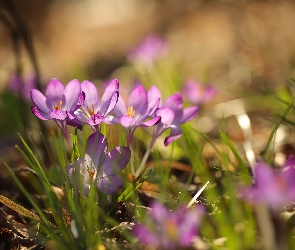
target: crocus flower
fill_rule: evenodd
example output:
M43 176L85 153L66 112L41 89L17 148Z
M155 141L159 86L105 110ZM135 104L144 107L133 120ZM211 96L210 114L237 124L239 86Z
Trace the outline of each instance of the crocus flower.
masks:
M83 81L81 85L81 89L85 94L85 101L80 110L77 110L75 113L83 123L87 123L95 130L97 130L99 124L104 121L107 121L106 118L108 114L112 111L116 104L118 99L119 91L118 93L119 87L119 83L117 79L112 80L106 88L101 100L100 101L97 89L94 84L88 81Z
M274 210L280 210L289 202L295 202L295 159L290 159L286 162L285 166L279 169L275 169L262 162L257 163L255 167L255 178L256 176L255 185L252 187L244 188L242 191L243 196L251 202L255 204L258 203L263 203Z
M85 96L81 90L81 86L78 80L75 79L69 82L66 87L57 79L53 78L48 84L45 92L45 97L38 89L32 89L30 93L34 105L31 109L35 116L42 120L53 120L59 125L67 139L69 139L66 130L66 124L72 125L81 129L82 127L79 121L74 113L84 102Z
M144 40L139 46L134 49L129 53L128 58L131 62L137 63L141 63L146 65L151 63L156 59L167 54L168 50L168 46L167 45L162 38L156 35L148 35Z
M192 246L192 241L194 237L198 235L200 225L200 221L203 211L199 207L195 207L191 209L185 207L181 207L174 212L170 213L166 207L162 204L156 202L151 205L151 211L149 217L149 223L137 225L134 229L134 233L139 240L144 246L148 246L154 249L167 249L171 250L175 249L179 249L182 247L188 247Z
M20 94L26 101L30 100L30 90L36 87L36 76L32 74L30 75L26 75L24 79L24 81L22 81L21 76L18 74L13 74L10 78L8 82L8 86L9 88L12 92Z
M141 84L137 84L130 94L126 105L122 97L119 95L118 101L116 106L113 111L118 117L118 121L122 126L127 127L131 127L132 132L137 126L148 127L153 126L159 122L161 118L157 116L147 121L146 120L153 115L155 111L158 107L160 100L158 95L155 91L156 87L152 86L147 92Z
M203 86L199 83L195 81L190 79L191 80L187 80L183 88L183 92L184 96L188 99L189 102L196 105L210 101L214 96L216 93L216 89L211 85Z
M187 108L183 109L183 102L182 97L180 93L176 93L167 98L159 109L154 114L161 117L161 122L156 125L154 133L154 139L161 135L164 131L170 128L170 135L165 138L164 145L167 146L172 142L182 136L182 131L180 125L189 121L195 117L199 110L198 106L194 106Z
M108 152L108 145L107 140L104 135L98 132L89 136L87 143L85 157L83 158L79 158L74 162L67 166L67 171L70 181L72 185L80 185L81 182L85 195L88 195L90 190L90 183L95 184L101 192L108 194L115 193L122 184L122 179L118 174L121 170L125 168L128 163L130 159L131 153L129 148L122 146L117 147L110 152Z

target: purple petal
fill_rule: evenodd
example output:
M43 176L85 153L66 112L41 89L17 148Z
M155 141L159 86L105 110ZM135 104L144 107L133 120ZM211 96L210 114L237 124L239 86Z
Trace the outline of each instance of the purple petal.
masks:
M78 109L84 104L85 100L85 94L82 90L81 92L78 99L77 104L74 110L77 110Z
M31 109L32 113L38 118L42 120L50 120L51 118L49 115L44 113L40 111L34 106L32 106Z
M187 80L187 81L184 86L183 91L184 94L190 102L194 104L198 104L203 102L207 102L213 98L213 97L216 93L216 89L212 86L211 85L203 86L198 82L194 80Z
M94 116L93 114L89 120L88 119L88 124L92 126L95 126L99 124L103 121L104 117L99 114L94 114Z
M195 104L200 103L203 101L204 97L204 91L200 83L195 81L196 80L187 80L184 86L183 91L184 94L190 102Z
M118 120L122 126L127 127L135 126L136 125L136 121L132 118L131 117L126 115L123 115L119 117Z
M287 190L286 199L289 201L294 202L295 200L295 181L294 183L295 177L295 170L294 165L292 165L288 167L286 167L283 169L282 170L282 178L286 181L288 188L287 186ZM288 162L291 164L291 160ZM292 160L294 161L294 159ZM294 164L294 162L292 163Z
M81 85L81 89L85 94L85 101L83 105L84 110L87 112L88 112L88 108L90 109L94 108L94 111L95 113L99 111L98 109L99 107L99 102L100 102L97 89L95 85L89 81L83 81Z
M208 101L207 102L211 100L216 94L217 93L216 88L212 87L214 86L208 85L205 90L204 99L204 101Z
M107 124L115 124L119 123L119 121L117 117L112 116L108 115L109 116L104 117L103 122L105 122Z
M69 178L71 178L73 173L74 172L76 171L80 173L81 165L82 163L83 165L84 161L82 158L78 158L78 159L66 167L66 171L68 175Z
M67 120L66 123L68 125L76 128L82 131L83 127L83 126L79 120L75 119L71 120Z
M170 130L171 131L169 136L165 138L164 143L165 146L167 146L172 142L176 140L181 137L182 134L182 130L178 127L171 127Z
M101 106L101 114L104 116L108 115L114 108L116 106L118 99L119 93L118 91L114 93L113 94L107 102L103 102L103 101L102 99Z
M76 115L77 119L81 121L81 122L87 124L85 123L89 123L88 122L89 117L85 114L85 112L79 109L73 113Z
M201 217L203 213L202 209L200 207L196 207L194 208L189 210L185 208L184 209L180 209L176 211L177 215L179 221L178 224L180 223L179 231L180 233L180 237L179 241L181 246L187 246L187 247L192 245L192 239L198 234L199 226L200 228Z
M155 99L149 102L148 101L148 105L146 113L147 116L152 116L159 106L160 101L159 97L158 99Z
M152 210L150 216L153 220L155 223L159 223L164 222L168 217L169 219L169 213L166 207L162 203L158 202L153 202L150 207L151 207Z
M37 108L41 111L45 113L48 113L50 109L49 110L46 104L46 98L40 91L36 89L32 89L30 92L31 96L31 98L33 102L36 107Z
M175 115L175 120L174 118L173 124L177 125L185 123L189 121L195 117L199 111L199 108L195 106L184 109L182 112L177 112L179 113Z
M101 100L100 111L100 113L104 116L111 112L115 106L118 100L119 83L117 79L114 79L106 88Z
M101 166L105 159L108 149L107 141L104 135L99 132L98 132L89 136L89 137L87 141L87 145L86 154L88 154L92 160L95 166Z
M185 229L184 233L182 230L179 240L179 244L184 247L188 247L192 245L193 243L192 241L195 236L197 236L198 232L196 229L192 228L187 228L189 229Z
M128 103L127 106L129 107L133 107L135 111L135 119L145 113L144 111L146 110L147 106L147 93L145 89L142 85L137 85L133 90L130 95L128 99Z
M174 119L174 113L172 109L168 108L163 107L165 108L160 108L156 111L156 115L161 117L161 122L165 125L170 125Z
M174 111L182 109L183 105L183 102L182 97L180 93L175 93L177 94L174 94L168 97L163 104L163 107L168 107L172 109Z
M87 170L85 171L86 168L84 163L84 159L80 158L77 159L77 160L66 167L66 169L71 185L77 190L83 189L83 193L86 195L90 194L89 193L89 177L88 173L86 174L84 173L88 171Z
M114 174L119 172L123 169L125 168L129 161L130 160L131 152L129 148L122 146L118 147L117 147L107 154L104 162L102 166L102 169L106 175Z
M113 110L114 114L116 114L118 117L122 115L126 115L127 113L126 105L121 95L119 93L119 95L116 106L115 106Z
M76 79L72 80L67 84L67 85L64 90L62 101L64 110L74 110L77 105L81 92L81 86L78 80Z
M268 186L271 186L274 180L274 173L271 167L266 164L267 163L262 162L258 162L256 165L255 169L257 182L259 186L260 189L260 187L264 187L268 188Z
M295 157L294 156L290 156L292 157L287 158L285 162L284 167L294 167L295 165Z
M138 237L139 240L142 244L147 245L151 245L155 247L157 250L157 248L160 244L160 241L158 236L151 230L145 226L143 225L138 225L133 228L133 229L135 236Z
M184 123L189 121L195 117L199 111L199 108L195 106L194 107L190 107L183 110L183 115L181 121L181 123Z
M108 176L104 175L98 178L98 179L96 183L97 186L100 191L106 194L111 194L117 191L122 185L122 179L119 175L113 174L115 175L110 175Z
M164 42L162 38L161 38L156 35L151 35L147 37L146 37L142 43L136 48L131 51L128 56L128 59L133 62L137 62L141 63L148 64L152 63L152 61L160 57L165 55L168 51L168 47L166 43Z
M47 107L51 110L54 109L54 106L57 106L60 100L61 102L63 98L64 88L63 84L57 79L55 78L53 78L49 83L47 86L45 93L46 98L46 103ZM62 107L64 104L63 102Z
M67 112L68 119L67 119L66 123L71 126L78 128L80 130L82 130L83 126L81 121L73 111L69 110L65 111Z
M67 112L62 110L51 110L50 112L49 110L49 114L51 118L52 119L61 120L61 121L66 119L67 117Z
M283 179L279 180L276 175L273 169L265 163L261 162L259 163L258 163L255 169L257 181L257 186L253 191L255 192L253 192L256 197L253 197L259 199L264 202L271 205L272 204L281 205L286 202L285 198L283 194L286 190L280 190L279 186L280 188L281 180L283 184L284 183Z
M148 127L153 126L157 124L161 121L161 117L159 116L157 116L152 119L140 124L141 127Z
M159 90L156 86L152 85L154 86L151 86L147 92L148 100L148 102L151 102L152 100L159 99L161 100L161 94Z

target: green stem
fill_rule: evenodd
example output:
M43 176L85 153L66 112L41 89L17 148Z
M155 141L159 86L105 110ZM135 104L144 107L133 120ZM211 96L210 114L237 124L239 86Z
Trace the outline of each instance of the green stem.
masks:
M144 168L148 158L150 154L152 148L156 139L156 138L153 137L143 157L140 165L135 174L136 176L139 175Z
M128 138L127 140L128 146L131 152L130 160L130 164L131 170L132 175L135 175L135 171L134 162L135 160L133 147L132 142L132 140L133 134L131 130L129 136L128 134Z

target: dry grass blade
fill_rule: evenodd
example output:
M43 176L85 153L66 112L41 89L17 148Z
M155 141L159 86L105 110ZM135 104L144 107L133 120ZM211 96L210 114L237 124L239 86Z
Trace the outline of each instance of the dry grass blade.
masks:
M0 195L0 202L1 202L5 205L11 209L24 216L35 220L39 221L42 219L39 216L33 213L22 206L12 201L6 197L2 195Z
M34 220L41 221L41 218L37 215L20 205L12 201L6 197L2 195L0 195L0 202L1 202L5 205L11 209L24 216L30 218ZM54 228L56 228L56 226L50 222L51 221L46 220L47 223Z

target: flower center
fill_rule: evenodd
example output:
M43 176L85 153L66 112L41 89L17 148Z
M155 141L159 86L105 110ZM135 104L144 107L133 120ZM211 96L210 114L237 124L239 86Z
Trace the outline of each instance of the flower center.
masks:
M87 106L87 110L90 116L92 116L94 113L94 107L92 104L92 109Z
M95 172L93 171L91 172L89 172L90 177L93 179L95 174Z
M165 222L167 232L170 239L175 240L177 239L178 235L178 226L173 222L168 220L167 222L166 220L166 224Z
M54 110L62 110L62 101L61 100L57 102L59 103L56 105L54 105Z
M135 111L133 107L131 105L129 108L128 106L127 115L128 116L132 118L134 118L135 114Z
M93 168L92 172L89 168L87 171L89 175L90 179L94 179L94 176L96 172Z

